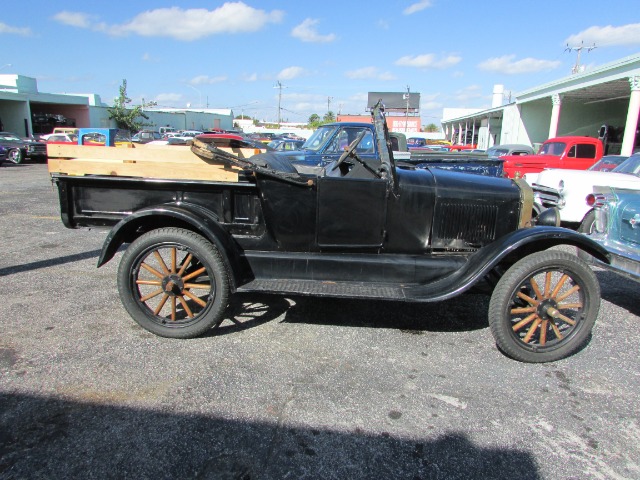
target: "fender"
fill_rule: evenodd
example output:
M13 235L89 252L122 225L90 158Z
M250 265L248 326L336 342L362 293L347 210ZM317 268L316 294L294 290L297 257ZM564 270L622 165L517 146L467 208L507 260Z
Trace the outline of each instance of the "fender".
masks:
M201 206L187 203L178 204L165 204L141 209L124 218L113 227L105 239L97 264L98 268L112 259L118 249L122 244L131 242L140 235L136 232L140 226L151 224L156 228L185 224L211 242L223 253L222 257L229 273L231 282L235 285L235 281L241 273L242 265L246 264L230 234L220 225L217 215Z
M546 226L537 226L529 228L520 229L510 233L498 239L489 245L480 249L470 257L466 265L452 275L432 284L410 287L405 290L405 294L414 300L431 301L438 301L448 299L468 290L481 280L494 268L500 263L508 258L518 260L530 254L560 245L571 245L583 250L604 263L609 264L611 258L606 249L585 235L565 228Z

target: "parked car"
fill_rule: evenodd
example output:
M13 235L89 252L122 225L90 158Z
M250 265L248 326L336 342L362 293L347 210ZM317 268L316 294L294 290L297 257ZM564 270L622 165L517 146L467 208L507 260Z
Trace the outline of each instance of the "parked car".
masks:
M48 144L78 144L78 134L58 133L55 134L49 134L45 136L47 137L46 142Z
M236 148L253 148L256 153L271 152L275 151L272 147L262 142L255 141L240 135L224 133L210 133L208 134L202 134L197 136L196 139L206 143L213 144L217 147Z
M274 149L278 151L287 151L300 150L305 141L300 140L284 139L277 139L268 143L267 145Z
M4 147L0 145L0 167L7 158L8 150Z
M610 264L605 264L595 259L584 252L579 251L579 256L588 262L598 266L606 268L633 280L640 281L640 185L634 189L625 189L612 186L595 186L592 193L587 198L589 208L593 207L595 222L593 227L588 236L607 250L610 255Z
M531 184L534 194L534 210L537 214L549 208L558 207L562 224L569 227L579 228L581 232L587 232L591 230L594 220L592 209L584 202L587 195L591 194L595 185L608 185L623 188L635 188L640 189L640 154L628 158L623 156L606 156L587 170L553 169L544 170L537 175L537 180Z
M29 139L23 139L16 134L11 132L0 132L0 146L4 147L7 151L7 159L14 163L19 164L25 159L42 160L42 161L46 160L46 144Z
M495 145L491 147L486 150L487 155L491 157L500 157L508 155L520 156L521 155L532 155L535 153L533 147L523 144L504 144L500 145Z
M148 130L142 130L137 133L131 138L131 142L144 144L156 140L161 140L162 136L159 132Z

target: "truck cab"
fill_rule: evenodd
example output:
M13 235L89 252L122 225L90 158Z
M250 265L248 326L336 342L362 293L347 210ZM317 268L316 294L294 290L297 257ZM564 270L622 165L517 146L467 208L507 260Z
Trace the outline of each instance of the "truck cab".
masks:
M585 170L598 161L603 155L603 146L601 141L597 138L577 136L569 136L565 137L557 137L549 139L543 143L536 155L508 155L502 156L504 173L508 178L522 177L526 174L538 173L547 168L555 168Z

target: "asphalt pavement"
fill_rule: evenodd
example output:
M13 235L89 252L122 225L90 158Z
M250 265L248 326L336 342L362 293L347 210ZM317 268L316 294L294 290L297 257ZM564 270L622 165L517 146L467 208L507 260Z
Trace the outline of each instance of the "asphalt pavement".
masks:
M640 479L640 369L637 362L640 337L638 285L606 271L596 271L602 287L602 307L590 343L572 357L546 365L523 364L507 358L496 347L486 321L488 298L471 294L440 303L421 305L398 303L255 295L234 296L224 323L208 335L191 341L159 338L139 328L121 307L114 277L121 254L100 269L95 267L106 230L67 230L60 221L57 195L43 163L0 166L0 478L271 479Z

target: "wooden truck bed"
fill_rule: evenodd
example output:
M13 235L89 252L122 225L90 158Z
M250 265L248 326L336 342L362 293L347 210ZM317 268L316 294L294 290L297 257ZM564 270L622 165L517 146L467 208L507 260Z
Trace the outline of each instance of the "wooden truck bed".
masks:
M229 182L237 182L240 168L224 164L219 161L194 154L190 146L176 145L156 145L132 144L130 148L81 145L48 144L47 148L49 172L76 176L93 175L104 175L166 179L207 180ZM249 158L260 151L252 148L219 148L240 158Z

